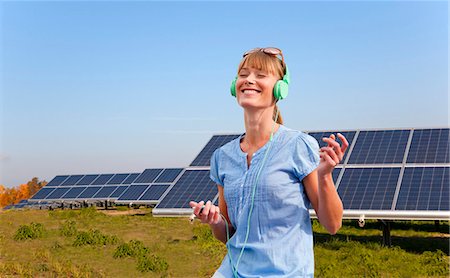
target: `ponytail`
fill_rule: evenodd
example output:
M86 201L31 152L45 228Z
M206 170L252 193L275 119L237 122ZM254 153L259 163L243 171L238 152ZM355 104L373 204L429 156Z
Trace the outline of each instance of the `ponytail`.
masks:
M278 106L276 104L273 112L273 117L272 115L273 120L275 120L277 112L278 110L278 118L276 119L276 123L281 124L282 126L283 122L283 119L281 115L281 111L280 113Z

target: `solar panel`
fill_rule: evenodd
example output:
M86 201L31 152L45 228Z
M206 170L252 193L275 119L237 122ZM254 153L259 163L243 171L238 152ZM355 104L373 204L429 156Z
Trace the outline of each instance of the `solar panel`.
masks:
M71 187L68 192L63 196L61 197L64 199L74 199L82 192L88 187Z
M217 193L217 187L209 177L209 170L186 170L168 193L160 202L156 207L159 208L189 208L189 201L193 200L196 201L205 200L203 201L213 200Z
M95 194L93 198L100 199L107 198L119 187L117 186L104 186Z
M410 168L405 168L405 170L402 181L396 206L396 210L450 210L449 203L450 197L450 193L449 189L450 185L450 167L412 167Z
M428 129L414 130L411 144L410 149L408 154L407 163L450 163L450 141L449 139L450 129L446 128L447 129Z
M236 139L240 135L214 135L207 144L201 151L191 164L190 166L210 166L210 160L213 153L217 148L219 148L232 140Z
M356 131L347 131L343 132L337 131L331 131L327 132L315 132L307 133L310 135L315 138L318 142L319 143L319 147L322 147L328 145L321 138L328 137L332 134L336 136L338 144L339 143L342 147L342 142L337 136L338 132L342 134L347 140L350 146L352 143L356 133ZM348 154L348 150L344 156L343 160L341 161L343 162L345 161Z
M133 173L129 175L122 183L123 184L130 184L134 182L140 174L141 173Z
M57 176L50 181L46 186L58 186L65 180L70 176L67 175L63 175L65 176Z
M154 184L138 199L141 200L155 200L155 201L159 200L164 193L170 186L170 184Z
M112 178L114 174L103 174L101 175L90 184L92 185L104 185Z
M51 200L55 199L59 199L71 188L67 187L64 187L66 188L57 188L48 195L45 199Z
M106 183L108 184L120 184L130 175L128 174L117 174L113 176L113 178Z
M410 130L382 130L380 131L360 131L354 147L350 156L348 163L351 164L379 164L398 163L402 163L405 152Z
M89 186L91 187L87 187L87 189L82 192L77 198L78 199L89 199L93 198L93 196L102 188L99 186Z
M122 196L123 192L130 186L118 186L116 190L108 197L111 198L118 198L121 194Z
M152 183L156 178L162 171L164 169L147 169L132 183Z
M61 185L62 186L71 186L76 184L84 175L71 175L73 176L69 176Z
M184 169L180 168L175 168L177 169L165 169L155 181L155 183L172 183L181 172Z
M338 192L342 200L345 209L359 209L382 210L390 210L391 208L400 172L400 168L346 168L338 188Z
M90 185L93 181L99 177L99 175L95 175L96 174L92 175L86 175L75 185Z
M142 194L146 189L150 187L150 185L130 185L127 190L120 196L118 200L137 200Z
M43 199L53 191L56 189L54 188L50 188L44 187L36 193L31 199L34 200Z

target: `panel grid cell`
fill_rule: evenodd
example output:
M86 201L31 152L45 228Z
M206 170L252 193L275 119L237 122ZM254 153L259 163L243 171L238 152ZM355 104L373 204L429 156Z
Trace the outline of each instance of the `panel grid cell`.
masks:
M210 166L210 160L213 153L216 149L237 138L240 135L214 135L207 144L201 151L191 164L190 166Z
M141 200L151 200L155 201L159 200L164 193L170 186L170 184L154 184L138 199Z
M133 173L129 175L122 183L123 184L130 184L134 182L138 177L141 174L139 173Z
M108 184L120 184L131 174L117 174L113 176L107 183Z
M69 176L70 175L59 175L61 176L57 176L50 181L46 186L58 186L66 180Z
M62 199L74 199L84 191L87 187L82 186L78 187L72 187L66 194L62 196Z
M447 129L428 129L414 130L413 136L410 148L408 154L407 163L450 163L450 138L449 140L450 129L446 128Z
M164 170L161 174L155 181L155 183L172 183L181 172L184 169L180 168L177 168L173 169L164 169Z
M439 210L441 211L450 210L449 204L450 196L450 174L449 167L414 167L412 168L406 168L403 177L397 202L396 206L396 210Z
M125 200L129 201L138 200L138 199L142 194L145 190L151 186L147 184L148 185L133 185L129 186L127 190L119 197L118 201Z
M152 183L161 172L164 169L147 169L132 183Z
M93 198L96 199L108 198L118 187L119 186L104 186L95 194Z
M341 198L345 209L391 210L394 196L400 172L400 167L396 168L346 168L338 189L338 192Z
M408 130L384 130L380 131L361 131L359 134L349 159L348 164L387 164L402 163L406 148L410 131Z
M47 195L49 195L53 190L54 192L55 188L52 188L44 187L36 193L36 194L30 199L35 200L45 199Z
M208 170L186 170L183 174L164 198L160 202L157 206L157 208L190 208L189 201L194 200L194 201L207 200L213 200L217 193L217 188L213 181L210 180Z
M80 186L81 185L90 185L93 181L99 177L99 175L97 174L92 174L88 175L85 175L76 185Z
M330 137L331 133L335 135L338 143L342 146L342 142L337 136L338 132L342 134L347 140L350 146L352 143L356 133L356 131L347 131L343 132L337 131L328 131L324 132L315 132L307 133L310 135L315 138L318 142L319 143L319 147L323 147L328 145L321 139L325 137ZM343 162L345 161L348 154L348 150L344 156L343 160L341 161Z
M112 178L114 174L103 174L101 175L90 184L92 185L104 185Z
M93 198L93 196L102 188L99 186L89 186L91 187L87 187L87 189L82 192L77 198L78 199L89 199Z
M120 197L123 193L123 192L129 188L129 186L118 186L116 190L108 197L111 198L116 198Z
M45 199L50 200L56 199L60 199L65 193L67 193L70 188L71 187L66 187L64 188L57 188L48 195Z
M83 178L84 175L71 175L73 176L69 176L61 185L62 186L72 186L74 185Z

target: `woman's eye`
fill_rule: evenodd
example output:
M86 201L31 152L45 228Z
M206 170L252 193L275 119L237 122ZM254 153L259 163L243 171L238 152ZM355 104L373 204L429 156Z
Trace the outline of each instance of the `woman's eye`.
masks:
M264 78L267 76L264 74L258 74L257 77L260 78Z
M247 74L241 74L243 73L239 74L239 77L247 77L249 75Z

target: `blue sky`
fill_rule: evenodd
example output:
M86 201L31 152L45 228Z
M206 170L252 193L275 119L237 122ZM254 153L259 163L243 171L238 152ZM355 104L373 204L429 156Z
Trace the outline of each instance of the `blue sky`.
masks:
M239 133L244 131L242 110L230 95L229 87L243 52L254 47L275 46L282 49L291 74L290 96L279 104L286 126L303 131L314 130L431 127L449 126L448 67L448 1L422 1L234 2L75 2L3 1L0 5L1 18L0 159L0 184L10 187L25 183L33 177L48 181L58 174L77 174L141 172L147 168L188 166L214 133Z

